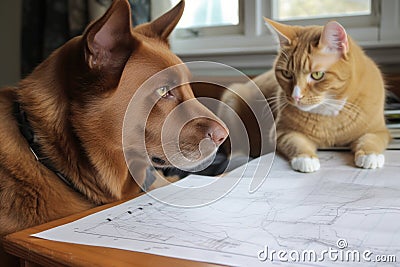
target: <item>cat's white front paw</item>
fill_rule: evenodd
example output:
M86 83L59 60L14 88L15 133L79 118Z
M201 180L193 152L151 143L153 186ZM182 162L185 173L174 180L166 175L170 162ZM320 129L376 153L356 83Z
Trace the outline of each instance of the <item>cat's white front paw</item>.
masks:
M291 165L294 170L306 173L314 172L320 169L320 163L318 158L304 157L296 157L291 160Z
M382 154L370 154L366 155L363 155L356 157L355 162L356 166L366 169L369 169L382 168L384 164L385 160L384 155Z

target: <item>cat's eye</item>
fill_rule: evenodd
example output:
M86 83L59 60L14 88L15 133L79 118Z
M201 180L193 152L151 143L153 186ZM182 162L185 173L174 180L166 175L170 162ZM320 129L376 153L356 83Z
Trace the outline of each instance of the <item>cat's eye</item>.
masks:
M173 97L171 96L173 96L170 91L170 87L168 86L163 86L161 87L156 90L157 94L163 98Z
M326 72L319 71L311 73L311 78L317 81L320 80L324 77L325 73Z
M292 73L286 70L282 70L281 72L283 76L287 79L292 79L293 77Z

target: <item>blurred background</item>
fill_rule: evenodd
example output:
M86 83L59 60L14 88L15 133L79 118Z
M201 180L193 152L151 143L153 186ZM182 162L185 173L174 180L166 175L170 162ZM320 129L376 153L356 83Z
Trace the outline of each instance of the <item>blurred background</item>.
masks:
M396 0L214 0L186 0L185 11L176 29L170 37L171 48L184 62L197 61L210 61L226 64L239 70L252 78L272 68L278 47L277 41L265 25L262 17L267 17L283 23L294 25L323 25L332 19L340 22L346 30L363 48L368 55L379 65L385 76L388 92L388 99L385 113L390 124L392 133L400 148L400 1ZM0 0L0 86L14 85L28 74L53 51L74 36L82 34L88 23L102 15L113 0ZM155 19L172 7L180 0L128 0L131 6L133 26ZM212 84L199 83L191 85L197 97L210 97L219 99L225 88ZM243 120L248 131L256 136L252 140L257 140L251 147L251 157L259 156L259 134L252 123L254 119L249 115ZM219 69L200 70L205 75L216 77L225 84L235 82L235 77L231 77ZM217 169L226 158L217 159ZM219 170L211 170L215 175Z
M347 31L381 67L392 84L399 80L400 66L400 1L393 0L221 0L186 0L185 12L177 28L171 37L171 49L185 61L206 60L223 63L236 68L253 77L272 67L277 50L277 43L264 24L263 16L288 24L309 25L322 25L331 20L336 20L346 27ZM0 86L13 85L21 78L25 77L38 64L54 50L72 37L81 34L87 24L102 14L110 4L112 0L1 0L0 5L0 59ZM180 0L129 0L132 8L134 25L154 19L175 5ZM224 73L216 73L209 71L215 75L224 76Z

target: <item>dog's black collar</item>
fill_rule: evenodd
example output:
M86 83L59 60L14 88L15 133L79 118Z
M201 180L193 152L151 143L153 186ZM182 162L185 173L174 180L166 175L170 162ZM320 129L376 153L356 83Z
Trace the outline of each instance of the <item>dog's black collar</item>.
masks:
M20 131L27 141L29 145L31 151L35 157L37 161L38 161L47 168L57 175L68 187L72 188L75 192L81 193L64 174L57 170L53 165L49 159L42 154L40 145L37 141L34 134L33 130L28 120L27 121L27 116L25 112L21 107L20 103L14 101L14 113L17 120Z

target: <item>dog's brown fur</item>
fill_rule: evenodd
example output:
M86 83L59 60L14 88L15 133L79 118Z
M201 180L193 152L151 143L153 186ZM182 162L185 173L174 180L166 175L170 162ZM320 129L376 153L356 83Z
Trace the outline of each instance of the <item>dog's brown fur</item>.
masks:
M95 206L134 196L141 191L131 176L125 162L121 141L122 128L125 112L132 96L144 81L162 69L181 63L180 59L170 51L167 39L181 17L184 5L183 1L170 11L154 21L135 28L131 28L131 13L127 0L115 0L105 15L89 26L83 35L72 39L56 51L33 71L31 75L20 82L18 88L5 88L0 91L0 112L1 116L0 151L0 236L88 209ZM161 146L160 127L170 111L180 103L195 98L189 85L182 85L173 90L174 99L161 99L154 107L147 121L145 132L153 137L146 139L150 155L163 159L164 153ZM205 138L210 138L217 146L226 138L227 132L219 123L209 119L200 118L190 122L182 129L180 140L186 141L182 152L198 151L199 142ZM68 177L78 191L71 189L50 170L35 159L26 140L20 132L14 112L14 102L19 103L27 116L43 153L52 163L54 167ZM193 108L201 118L213 116L210 111L199 103ZM146 134L138 131L136 135Z

